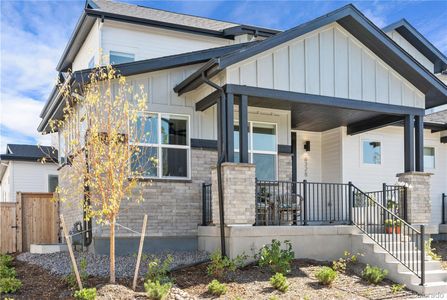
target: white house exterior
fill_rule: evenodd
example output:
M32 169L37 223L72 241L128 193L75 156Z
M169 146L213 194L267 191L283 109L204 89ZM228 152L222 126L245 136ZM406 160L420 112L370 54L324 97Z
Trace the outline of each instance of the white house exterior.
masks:
M58 182L58 165L48 160L48 156L51 156L53 149L48 146L22 145L8 144L6 153L0 155L0 178L1 202L16 202L16 192L54 192ZM42 163L43 157L47 157L47 163Z
M335 258L346 244L353 245L352 226L329 229L318 225L354 224L368 236L373 235L363 226L379 221L383 227L389 201L399 199L399 217L420 237L425 235L411 226L430 225L431 233L437 233L442 219L442 194L447 192L447 121L439 113L424 120L425 111L447 104L447 89L443 74L447 69L447 58L404 19L381 30L352 5L348 5L317 19L283 32L269 29L184 15L102 0L89 0L57 67L64 84L74 84L86 79L93 66L111 63L134 85L143 87L148 96L148 116L168 125L173 135L182 135L184 142L175 154L169 153L170 145L156 141L151 147L158 147L158 161L165 163L166 169L157 164L146 177L152 183L144 188L145 201L141 204L125 201L118 223L138 231L143 214L148 214L147 249L215 249L220 244L232 256L278 234L296 241L296 247L315 247L312 243L321 243L319 232L329 238L334 245L315 254L307 248L300 248L302 256L323 259ZM55 87L41 113L40 133L50 133L49 120L61 118L64 101ZM117 227L117 250L131 253L139 240ZM107 252L107 230L94 230L92 248L98 252ZM82 220L82 211L73 205L63 204L60 209L69 224ZM365 221L370 204L351 204L364 196L381 211L381 217ZM274 209L262 202L274 195L276 201L298 201L279 205ZM71 154L61 137L59 154L63 159ZM70 165L61 162L61 172L69 172ZM404 195L398 181L408 183ZM411 270L420 279L422 272ZM389 197L391 189L399 192Z

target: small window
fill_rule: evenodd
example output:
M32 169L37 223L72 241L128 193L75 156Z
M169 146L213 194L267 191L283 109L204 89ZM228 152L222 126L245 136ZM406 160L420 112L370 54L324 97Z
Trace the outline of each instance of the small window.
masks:
M66 149L65 138L63 133L59 131L59 141L58 152L59 164L62 165L66 163Z
M49 175L48 180L48 192L55 192L58 185L58 176L56 175Z
M363 141L363 163L366 164L380 165L381 163L381 142L377 141Z
M110 51L110 64L119 64L131 62L135 61L134 54L120 52Z
M88 64L88 68L92 69L93 67L94 69L95 63L95 57L93 56L90 60Z
M429 169L434 169L435 167L435 148L431 147L424 147L424 168Z

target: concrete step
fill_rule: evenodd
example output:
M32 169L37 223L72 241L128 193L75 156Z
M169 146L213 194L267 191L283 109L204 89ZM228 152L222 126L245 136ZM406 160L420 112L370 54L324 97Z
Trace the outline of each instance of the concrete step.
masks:
M437 282L446 282L447 280L447 271L436 269L438 270L426 270L425 275L425 279L426 283ZM416 276L412 276L412 280L411 280L413 284L420 284L420 280L421 279ZM401 274L406 275L414 275L414 273L410 271L403 271L405 272L400 272Z
M418 287L423 291L419 292L424 295L430 295L435 296L438 294L440 294L441 298L443 298L442 295L443 294L447 293L447 282L439 281L441 282L427 282L423 287L421 286Z

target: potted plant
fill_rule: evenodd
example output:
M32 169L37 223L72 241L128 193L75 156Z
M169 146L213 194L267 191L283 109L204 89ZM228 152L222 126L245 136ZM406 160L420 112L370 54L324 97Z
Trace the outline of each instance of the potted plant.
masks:
M393 220L389 219L386 219L384 223L385 225L385 232L388 234L392 234L393 232L394 223Z
M401 222L400 220L396 220L394 223L394 230L396 234L400 234L401 232Z

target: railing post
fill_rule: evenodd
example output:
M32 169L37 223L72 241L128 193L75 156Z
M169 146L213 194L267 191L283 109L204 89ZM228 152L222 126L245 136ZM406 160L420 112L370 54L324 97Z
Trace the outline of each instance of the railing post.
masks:
M421 225L420 229L421 233L421 259L420 257L421 263L421 286L425 285L425 225Z
M386 183L383 183L382 186L382 205L386 208L388 209L387 202L387 187Z
M353 186L351 181L349 181L348 184L348 190L349 196L348 194L349 205L349 209L348 213L349 217L349 224L352 225L353 223L352 213L353 207Z
M303 225L306 226L307 224L307 180L303 180L303 202L304 200L303 207Z
M202 183L202 226L206 226L206 212L207 208L206 199L206 184L204 183Z
M446 195L444 192L442 195L442 224L445 224L445 203Z
M408 193L407 188L408 187L404 186L404 200L403 198L404 204L404 209L403 216L405 221L408 222L408 214L407 197Z

